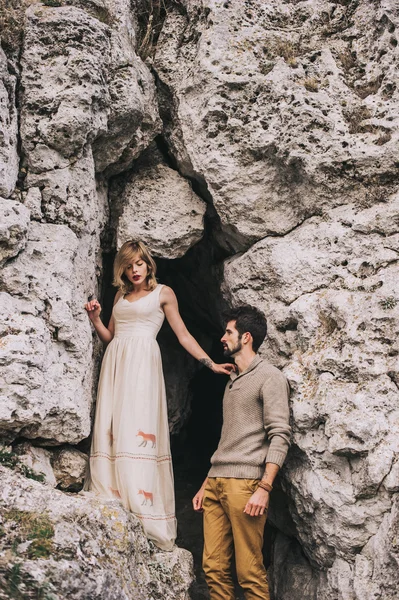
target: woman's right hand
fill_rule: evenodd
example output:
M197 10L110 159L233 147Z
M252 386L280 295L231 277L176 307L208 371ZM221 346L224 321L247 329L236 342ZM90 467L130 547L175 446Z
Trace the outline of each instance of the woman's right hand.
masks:
M93 322L99 319L99 318L101 311L101 306L97 299L93 299L85 304L84 307L86 310L91 321Z

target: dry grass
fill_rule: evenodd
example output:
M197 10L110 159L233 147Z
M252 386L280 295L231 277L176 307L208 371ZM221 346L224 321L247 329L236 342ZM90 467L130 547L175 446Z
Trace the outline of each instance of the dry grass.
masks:
M290 41L284 40L279 40L276 45L275 50L276 55L284 58L284 59L288 65L294 68L298 66L297 56L298 54L298 50Z
M345 118L348 123L349 127L349 134L368 133L376 133L376 126L369 124L363 123L371 118L372 118L372 114L368 108L364 106L359 106L349 110L343 112Z
M168 11L173 7L179 7L179 0L138 0L135 4L135 8L139 25L140 32L138 38L137 52L143 60L154 55L156 44Z
M1 44L5 50L16 51L20 48L22 41L24 15L26 8L32 3L31 0L0 0L0 28Z
M344 50L346 51L341 52L338 54L338 58L341 64L344 71L347 72L349 71L356 66L356 61L355 54L348 49Z
M301 81L306 90L310 92L317 92L319 91L320 83L316 78L312 77L308 77Z
M381 86L382 82L382 76L372 81L368 82L364 84L357 85L354 87L355 91L360 98L364 99L370 95L376 94L379 90Z
M9 531L9 540L15 550L18 545L27 541L30 542L26 551L29 558L33 559L46 558L52 554L53 548L54 529L53 525L46 514L40 514L33 512L12 509L3 513L3 529Z

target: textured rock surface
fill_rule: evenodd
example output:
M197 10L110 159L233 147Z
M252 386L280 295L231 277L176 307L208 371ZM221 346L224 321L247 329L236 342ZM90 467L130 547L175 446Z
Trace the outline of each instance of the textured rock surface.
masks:
M74 448L65 448L55 453L52 458L52 465L55 478L59 489L71 491L79 491L83 486L84 479L86 472L88 461L87 455Z
M0 428L4 436L20 433L27 437L41 437L53 442L78 442L89 434L92 378L91 360L91 331L82 307L93 281L94 262L93 251L88 245L80 244L76 235L67 226L32 222L25 252L4 267L1 275L2 291L2 329L1 360L4 370L3 396L8 400L1 403ZM93 263L87 261L91 253Z
M3 264L6 260L15 256L25 247L27 240L27 236L30 218L30 211L19 202L7 199L0 198L0 264Z
M10 470L0 467L1 491L0 501L3 532L0 551L0 586L3 593L19 591L25 597L43 590L56 599L87 600L188 600L187 591L192 579L192 560L189 552L177 548L168 553L158 551L144 536L141 525L137 519L117 502L103 503L91 496L68 495L44 485L13 474Z
M226 242L234 251L251 249L226 261L223 290L227 302L250 302L265 311L269 318L269 339L262 353L286 371L292 386L294 446L284 479L300 543L312 566L309 570L297 556L297 570L290 576L278 559L273 573L279 595L329 599L396 598L394 578L387 565L395 563L395 542L386 533L397 488L398 424L398 302L397 293L399 237L396 151L398 135L397 118L397 9L392 2L285 2L186 0L185 11L170 9L158 43L155 60L166 136L182 172L196 179L210 191ZM284 551L295 562L296 543Z
M169 141L184 172L205 179L226 233L236 248L245 247L268 234L284 234L315 212L353 200L361 201L368 193L368 185L397 178L396 146L397 132L395 69L397 60L395 36L396 10L389 1L383 5L365 2L332 4L321 0L314 2L291 2L247 0L243 8L241 0L186 0L186 15L176 8L169 11L157 48L155 67L163 85L165 120Z
M2 49L0 47L0 196L9 197L13 191L17 182L19 160L17 148L17 136L18 130L16 100L16 77L9 74L7 63L7 59Z
M321 217L313 217L283 238L267 237L242 255L227 262L225 268L226 293L233 302L250 302L265 311L269 319L269 337L263 354L284 368L291 384L295 446L285 472L287 490L292 500L292 512L302 545L308 557L329 573L328 586L321 577L319 593L324 598L363 598L354 589L355 566L365 552L370 559L371 539L383 539L383 524L391 511L392 493L397 490L389 476L399 452L398 416L399 412L397 345L399 318L396 287L399 271L397 264L399 235L394 230L399 198L395 194L387 203L362 210L350 205L332 210ZM384 553L395 552L395 546L387 538ZM373 559L377 565L380 559L377 552ZM382 577L375 586L382 585Z
M124 186L124 191L121 199L122 209L117 228L117 244L119 248L125 241L133 239L141 239L147 244L154 255L169 259L178 258L184 255L190 247L200 240L203 234L203 220L206 208L206 204L193 191L188 181L164 162L157 152L154 152L148 165L139 169L130 176Z
M164 3L161 21L152 20L156 55L144 64L134 49L149 5L121 0L65 0L32 4L25 19L24 45L16 73L21 72L18 103L20 127L18 144L14 70L0 52L0 197L1 322L0 359L3 370L0 434L10 441L20 436L36 439L34 444L76 444L89 434L97 350L82 306L88 295L97 292L97 276L101 275L101 244L107 256L127 237L143 238L163 260L181 256L202 237L212 259L192 255L185 264L163 266L209 337L215 326L216 294L203 292L225 257L223 293L227 303L250 302L267 312L270 335L261 352L284 370L291 382L294 445L282 479L293 521L288 527L284 503L272 510L269 517L278 531L273 549L272 586L276 600L396 600L399 469L398 264L399 248L397 36L399 10L393 1L257 0L191 0ZM131 523L131 517L93 506L87 497L73 498L47 488L52 500L84 514L82 561L71 567L68 552L45 562L56 583L63 574L87 569L91 586L100 563L126 565L126 584L136 576L124 560L122 536L107 558L92 535L114 536L113 522ZM189 411L189 380L195 368L164 334L165 370L185 374L168 378L172 430L178 432ZM60 462L58 483L67 489L80 483L72 462L56 450L51 461ZM44 487L6 476L8 493L26 499ZM104 567L99 576L98 598L105 597L110 587L123 590L122 576L115 582ZM143 582L156 559L141 544ZM22 567L34 577L46 578L27 560ZM204 227L205 203L192 190L189 180L209 205ZM98 558L88 567L89 554ZM69 516L62 526L69 533ZM153 64L158 88L149 68Z
M28 442L18 444L14 449L14 451L18 457L21 463L39 475L43 475L45 483L53 487L56 487L57 483L52 467L51 460L52 455L51 452L43 448L32 446L32 444Z

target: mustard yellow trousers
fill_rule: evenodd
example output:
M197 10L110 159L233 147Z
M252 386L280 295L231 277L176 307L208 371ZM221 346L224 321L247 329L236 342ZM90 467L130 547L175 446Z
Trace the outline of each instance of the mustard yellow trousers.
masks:
M266 571L263 562L262 548L266 515L254 517L249 516L243 512L247 502L256 489L259 481L247 479L221 478L209 478L205 489L203 502L204 516L204 542L203 567L210 593L211 600L235 600L234 585L232 580L231 567L233 552L235 552L235 557L238 581L244 592L246 600L270 600Z

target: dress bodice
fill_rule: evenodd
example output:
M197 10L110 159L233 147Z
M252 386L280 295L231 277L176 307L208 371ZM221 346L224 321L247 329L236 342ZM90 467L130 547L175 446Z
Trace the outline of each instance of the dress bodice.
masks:
M165 316L160 304L160 293L163 285L159 284L154 290L145 296L133 302L129 302L126 298L122 297L117 301L113 308L113 314L115 325L115 338L140 337L146 337L155 339L162 325Z

